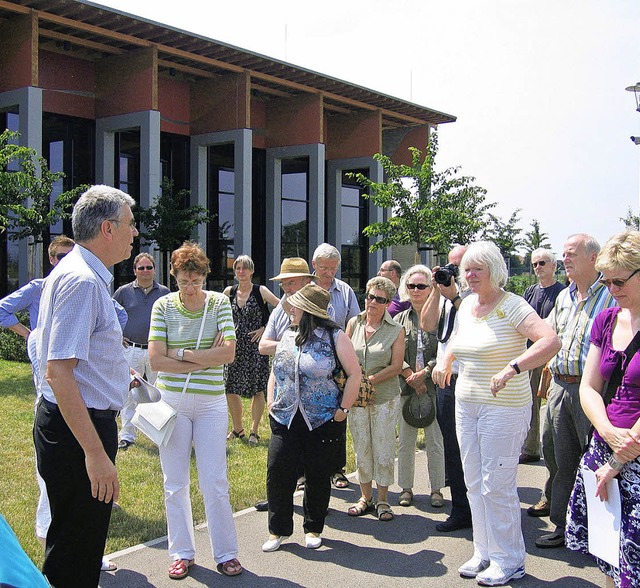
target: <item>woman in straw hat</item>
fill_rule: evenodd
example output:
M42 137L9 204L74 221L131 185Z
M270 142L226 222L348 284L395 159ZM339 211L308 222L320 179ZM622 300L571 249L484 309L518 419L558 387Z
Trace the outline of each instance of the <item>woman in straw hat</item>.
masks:
M350 341L328 315L329 292L310 283L287 299L291 307L291 329L286 332L277 347L267 388L267 402L270 417L271 435L268 458L267 487L269 510L269 538L262 547L265 552L275 551L293 533L293 494L295 490L299 463L303 464L306 477L303 506L304 516L305 546L312 549L320 547L325 518L330 496L330 476L334 458L332 446L340 440L340 427L357 395L360 381L360 370L356 356ZM331 377L336 365L331 336L339 361L348 377L342 394Z

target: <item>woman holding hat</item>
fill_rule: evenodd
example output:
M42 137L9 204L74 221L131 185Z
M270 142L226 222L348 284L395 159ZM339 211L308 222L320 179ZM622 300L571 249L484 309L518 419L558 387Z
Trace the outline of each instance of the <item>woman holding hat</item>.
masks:
M351 339L358 358L375 390L373 401L369 406L354 408L348 420L356 454L356 464L362 497L346 511L351 516L360 516L374 510L372 482L376 480L378 499L375 509L379 521L391 521L394 516L387 498L388 488L394 481L396 434L400 402L400 390L398 376L402 370L405 348L405 329L391 318L387 310L396 292L396 288L392 281L383 277L374 277L366 285L365 311L350 320L346 332Z
M320 547L325 518L330 496L330 477L334 459L332 445L339 441L340 423L345 420L358 392L360 377L358 361L350 341L328 315L329 292L310 283L287 299L291 307L291 327L284 335L277 348L267 388L267 403L272 434L268 454L267 489L269 509L269 539L261 546L264 552L274 551L293 533L293 494L295 490L299 463L303 464L306 476L303 505L304 517L305 546L312 549ZM330 336L334 342L339 361L348 377L342 394L332 378L336 364Z
M424 332L420 327L420 319L421 311L433 291L431 272L425 265L414 265L405 272L399 287L399 297L401 301L410 301L412 307L394 316L395 320L405 328L405 362L400 381L402 392L403 417L399 418L398 469L398 485L403 489L398 501L401 506L410 506L413 499L412 487L414 479L416 454L415 450L418 428L424 429L428 471L431 489L430 502L433 507L444 507L444 501L441 490L445 483L444 448L442 434L435 418L435 388L431 379L431 371L436 364L437 339L434 333ZM430 418L416 420L409 418L413 402L431 402L433 408L430 412ZM425 398L413 398L417 395Z

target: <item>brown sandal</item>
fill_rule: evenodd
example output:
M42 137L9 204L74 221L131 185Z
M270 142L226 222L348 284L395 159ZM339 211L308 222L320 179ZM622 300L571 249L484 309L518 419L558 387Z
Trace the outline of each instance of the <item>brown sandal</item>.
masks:
M189 570L194 564L194 559L189 560L185 559L180 559L174 561L169 568L168 573L169 577L176 580L185 578L189 574Z
M244 428L237 432L236 432L233 428L228 434L226 438L228 440L226 441L231 441L237 438L238 439L243 439L245 436Z
M244 571L238 559L235 558L222 563L217 564L217 570L221 573L227 576L235 576L239 575Z
M354 504L348 508L347 513L350 516L361 516L365 514L374 510L373 497L368 500L365 497L361 496L359 500Z

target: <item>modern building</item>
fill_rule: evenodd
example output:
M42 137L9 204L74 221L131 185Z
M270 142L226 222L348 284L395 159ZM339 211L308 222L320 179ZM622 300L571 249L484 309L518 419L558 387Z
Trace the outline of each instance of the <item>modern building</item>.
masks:
M144 209L154 203L164 177L172 179L176 190L190 189L191 203L203 205L216 215L213 222L199 227L197 237L214 263L209 286L219 289L231 281L230 260L241 253L250 254L256 263L256 278L263 283L278 272L281 258L294 255L309 258L316 246L326 240L342 251L341 277L359 291L381 263L382 251L371 255L361 229L387 213L370 204L348 172L360 172L377 181L383 180L381 167L371 156L383 152L395 161L410 163L409 146L425 147L430 129L455 117L258 54L82 0L0 0L0 128L20 131L19 143L37 149L49 162L51 169L67 174L60 191L85 183L106 183L128 191ZM12 288L28 279L26 243L11 241L5 233L0 244L0 275L8 278L2 289ZM131 265L125 262L115 269L116 285L131 279ZM45 241L62 232L72 233L66 221L53 226Z

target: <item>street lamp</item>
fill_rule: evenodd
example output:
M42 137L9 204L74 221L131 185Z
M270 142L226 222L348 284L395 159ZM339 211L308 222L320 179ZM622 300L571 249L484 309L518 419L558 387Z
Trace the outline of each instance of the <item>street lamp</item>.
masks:
M636 105L636 111L640 113L640 81L635 84L627 87L624 89L629 92L633 92L635 97ZM630 138L635 145L640 145L640 136L631 136Z

